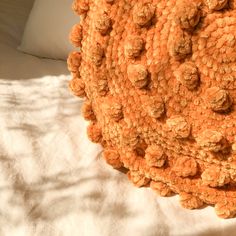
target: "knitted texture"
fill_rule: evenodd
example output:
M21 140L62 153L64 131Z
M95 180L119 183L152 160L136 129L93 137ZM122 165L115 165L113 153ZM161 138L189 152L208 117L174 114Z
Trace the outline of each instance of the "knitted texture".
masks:
M68 60L68 67L73 77L69 86L74 94L85 99L82 112L86 120L90 121L87 131L90 140L103 146L105 160L116 169L122 168L132 182L138 187L149 186L161 196L169 196L179 194L181 206L190 209L200 208L205 205L214 205L218 217L227 218L236 216L236 114L234 101L236 97L236 0L115 0L76 0L72 7L81 17L81 23L73 27L70 37L71 41L79 50L70 54Z

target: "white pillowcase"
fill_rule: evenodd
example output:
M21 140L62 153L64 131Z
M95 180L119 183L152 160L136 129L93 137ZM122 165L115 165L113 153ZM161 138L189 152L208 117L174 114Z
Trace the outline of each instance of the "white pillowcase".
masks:
M12 1L6 0L0 0L0 43L2 43L16 47L19 45L20 40L21 40L25 24L30 13L34 1L32 0L16 0Z
M67 58L68 54L73 48L69 41L69 34L74 24L79 23L79 16L75 15L72 9L72 4L73 0L35 0L35 2L26 25L23 36L21 44L18 49L26 53L41 57L56 59L61 59L65 60Z

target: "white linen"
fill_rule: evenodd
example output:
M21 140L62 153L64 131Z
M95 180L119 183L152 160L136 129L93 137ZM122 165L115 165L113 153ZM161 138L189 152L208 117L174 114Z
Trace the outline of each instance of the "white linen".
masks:
M1 197L0 206L0 235L61 236L69 236L73 235L84 236L117 236L132 235L139 236L170 235L233 235L236 228L236 219L222 220L215 216L214 209L210 207L200 210L189 211L181 208L178 202L178 197L164 198L157 197L151 190L143 188L139 189L133 187L124 174L118 172L109 167L100 157L100 147L89 142L86 135L86 123L80 115L81 100L72 97L67 90L68 73L64 62L37 58L22 54L11 48L1 45L0 66L0 180Z
M157 197L150 189L133 187L124 174L114 170L104 162L100 155L101 150L99 146L91 143L86 136L86 123L80 114L81 100L73 97L69 94L67 87L69 77L65 62L38 58L18 52L13 45L18 40L17 36L11 43L5 43L9 37L9 33L4 35L0 32L0 103L0 229L0 236L122 236L130 235L139 236L165 236L169 235L204 236L226 236L235 234L236 224L236 219L224 220L217 218L212 207L193 211L182 209L178 202L178 196L167 198Z
M69 43L69 34L74 24L79 23L79 16L75 15L72 10L72 4L73 0L35 0L34 4L25 28L21 44L19 49L24 52L41 57L57 59L61 59L65 60L67 57L69 52L73 50L73 46Z

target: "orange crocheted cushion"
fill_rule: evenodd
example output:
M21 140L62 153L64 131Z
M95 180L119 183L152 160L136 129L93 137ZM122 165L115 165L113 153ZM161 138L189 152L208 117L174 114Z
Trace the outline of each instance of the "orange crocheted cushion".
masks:
M214 205L218 216L225 218L234 217L236 212L236 109L236 0L230 0L121 0L76 0L73 5L74 10L81 16L81 23L73 27L70 37L73 44L82 50L69 54L68 65L73 77L69 84L75 96L86 97L82 111L86 120L90 121L88 128L88 135L91 140L104 146L104 159L115 168L125 168L129 179L138 187L149 186L162 196L169 196L175 193L180 194L180 202L183 207L191 209L200 208L205 204Z

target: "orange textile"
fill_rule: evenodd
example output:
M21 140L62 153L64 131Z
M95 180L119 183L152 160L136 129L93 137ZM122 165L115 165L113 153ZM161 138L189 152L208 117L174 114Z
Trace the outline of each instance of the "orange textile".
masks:
M132 182L139 187L148 186L162 196L180 194L180 202L183 207L190 209L200 208L206 205L214 205L218 216L224 218L236 217L236 113L235 109L236 87L236 0L196 0L192 1L182 0L75 0L73 6L74 10L81 16L81 23L73 27L70 37L72 43L81 49L70 54L68 58L68 67L73 77L69 86L74 95L86 98L82 110L85 120L91 121L87 130L90 140L103 146L105 160L116 169L122 168Z

